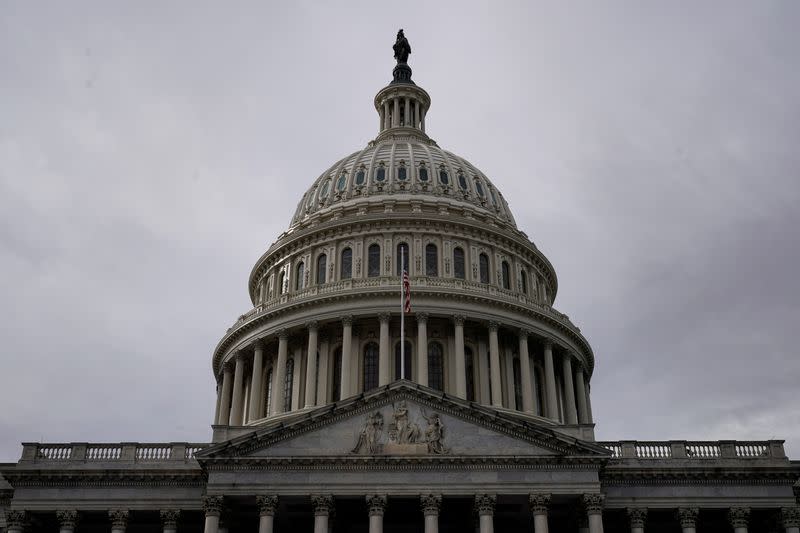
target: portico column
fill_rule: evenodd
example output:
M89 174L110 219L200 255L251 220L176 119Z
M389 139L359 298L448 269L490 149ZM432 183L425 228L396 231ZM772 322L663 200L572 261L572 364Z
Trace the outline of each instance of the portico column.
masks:
M785 529L785 533L800 533L800 507L794 506L796 507L786 507L781 509L781 518L782 524Z
M243 416L243 378L245 362L244 358L246 354L239 352L236 356L234 379L233 387L232 404L229 422L230 426L239 426L243 425L242 414Z
M547 417L553 420L558 420L558 412L557 397L555 377L552 347L552 342L546 341L544 348L544 357L545 383L547 403Z
M571 356L569 353L565 353L562 358L564 383L565 405L565 420L567 424L577 424L578 422L577 412L575 398L575 393L573 385L573 374L571 362Z
M696 523L699 512L698 508L679 508L677 512L677 516L682 529L682 533L696 533Z
M441 495L428 494L420 496L421 504L424 516L424 533L438 533L438 522L441 503Z
M644 530L648 511L647 508L637 507L639 508L628 508L627 513L630 523L631 533L644 533Z
M264 345L262 341L257 341L254 345L254 350L253 367L250 388L249 411L249 420L256 420L263 417L261 410L263 404L262 395L263 361Z
M204 533L218 533L220 517L222 509L223 500L221 496L205 496L202 503L205 516Z
M383 517L387 501L387 495L367 495L366 500L369 510L369 533L383 533Z
M340 389L340 398L344 399L348 397L352 394L351 389L351 368L352 346L352 328L353 316L346 316L342 318L343 329L342 338L341 378Z
M56 510L56 516L59 523L59 533L73 533L78 521L78 514L76 510Z
M176 509L164 509L160 511L160 517L163 529L163 533L177 533L177 522L180 516L180 510Z
M231 393L233 378L233 367L231 362L225 362L223 365L223 379L221 396L219 417L217 421L217 425L228 425L230 415Z
M530 413L534 413L533 388L531 377L530 361L528 347L528 339L529 331L522 329L519 332L519 350L522 393L523 411Z
M108 511L109 518L111 522L111 533L125 533L127 525L129 515L129 511L125 509L113 509Z
M588 411L586 402L587 398L583 368L579 365L575 369L574 378L575 376L574 384L576 388L578 419L580 424L588 424L589 420Z
M416 313L418 339L417 337L417 380L421 385L428 386L428 358L427 335L427 325L428 313Z
M314 523L314 533L328 533L328 523L329 515L334 504L334 501L332 495L312 495L311 498L315 516Z
M490 321L489 326L490 378L491 382L491 402L494 407L502 407L502 391L500 369L498 334L498 323Z
M548 533L548 509L551 499L551 494L529 494L529 503L533 517L534 529L534 533Z
M747 533L750 513L750 509L746 507L733 507L728 510L727 516L730 523L734 530L734 533Z
M493 533L493 516L496 500L496 495L481 494L475 496L475 504L479 517L479 533Z
M274 517L278 503L278 497L275 495L258 495L256 498L256 502L259 509L259 533L273 533L274 521Z
M286 375L286 369L288 353L288 332L284 329L278 332L279 343L278 350L278 354L273 374L272 396L270 401L273 415L283 413L285 408L284 401L284 383Z
M318 324L315 320L307 324L308 332L308 347L306 371L305 396L305 407L308 408L315 406L316 383L317 371L318 333Z
M400 111L399 98L393 98L393 109L392 126L397 128L400 124Z
M602 509L603 505L604 497L602 494L583 494L583 502L587 513L589 525L589 533L603 533Z
M466 317L463 315L454 315L455 357L455 368L456 396L463 399L467 398L466 383L466 368L464 342L464 324Z
M381 313L379 316L380 325L379 342L379 386L387 385L391 380L391 374L389 338L389 323L390 315L387 313Z

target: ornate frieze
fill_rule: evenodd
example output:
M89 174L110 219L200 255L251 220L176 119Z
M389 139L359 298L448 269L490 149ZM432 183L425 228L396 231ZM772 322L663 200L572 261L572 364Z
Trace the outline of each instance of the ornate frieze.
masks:
M202 506L206 516L220 516L222 512L223 504L223 500L222 496L204 496L202 500Z
M543 493L534 493L529 495L529 502L531 513L534 515L546 515L551 501L551 495Z
M368 508L369 512L369 516L383 516L387 502L387 495L381 495L371 494L366 496L366 501Z
M311 495L311 500L315 516L328 516L333 508L335 504L333 496L328 494L323 495L319 494Z
M677 510L677 517L680 524L682 528L695 528L699 512L699 509L695 507L682 507Z
M162 509L159 513L163 529L167 530L168 529L175 530L177 527L177 523L180 517L180 509Z
M122 529L124 530L127 526L129 515L129 511L126 509L112 509L108 511L109 519L112 525L112 529Z
M479 516L489 516L493 515L496 503L496 496L488 494L479 494L475 496L474 505L475 509Z
M750 513L750 509L746 507L733 507L728 510L727 517L732 527L737 528L746 528L748 525Z
M643 507L627 507L627 513L629 520L631 528L644 528L647 519L648 509Z
M420 501L424 516L434 515L438 516L440 509L442 498L442 496L437 494L425 494L420 496Z
M604 501L604 495L599 493L594 493L590 494L583 494L583 504L587 514L601 514L602 512Z

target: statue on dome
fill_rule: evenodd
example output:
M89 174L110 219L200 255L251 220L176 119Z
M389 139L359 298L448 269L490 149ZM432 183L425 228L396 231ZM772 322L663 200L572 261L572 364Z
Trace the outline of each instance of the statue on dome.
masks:
M410 45L404 34L403 29L400 29L397 34L396 42L393 46L394 56L398 64L406 64L411 51Z

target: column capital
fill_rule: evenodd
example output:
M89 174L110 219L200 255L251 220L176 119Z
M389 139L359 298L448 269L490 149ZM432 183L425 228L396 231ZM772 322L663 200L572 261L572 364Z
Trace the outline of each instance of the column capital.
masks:
M288 340L289 336L288 330L285 328L280 328L276 333L276 335L280 341L284 341Z
M318 494L316 495L311 495L311 499L315 516L328 516L331 512L334 506L334 499L332 495L328 494L322 495Z
M794 507L785 507L781 509L781 519L783 527L789 529L787 528L796 527L794 528L800 527L800 507L796 506Z
M380 495L372 494L366 496L366 502L368 506L370 516L383 516L387 502L387 495Z
M267 516L274 515L277 509L278 503L278 499L277 495L269 494L265 494L261 495L256 495L256 502L259 509L260 516Z
M453 321L456 326L463 326L466 319L466 316L461 314L455 314L457 315L453 315Z
M112 509L108 511L109 518L112 524L112 529L126 529L129 515L129 511L126 509Z
M6 510L6 523L8 529L13 528L22 529L25 525L27 520L26 511L22 510Z
M416 312L415 315L416 319L418 323L427 323L428 317L429 319L429 313L425 312Z
M220 516L222 511L223 501L222 496L204 496L202 502L202 506L206 516Z
M223 373L227 373L230 374L234 372L235 361L231 359L228 360L223 362L222 366L223 368Z
M439 515L442 498L442 496L437 494L424 494L420 496L420 500L422 509L425 516L437 516Z
M696 526L697 518L699 513L699 509L695 507L682 507L677 509L677 516L679 521L682 528L695 528Z
M319 325L318 321L314 320L307 322L305 325L306 328L311 331L312 330L317 331Z
M527 341L528 337L532 334L531 330L526 328L519 328L518 333L519 336Z
M499 323L496 321L489 321L488 324L488 328L490 331L497 332L499 327Z
M391 317L391 314L387 312L383 312L378 314L379 321L382 323L388 323Z
M750 509L747 507L732 507L728 510L727 515L728 519L732 527L737 528L746 528L748 525L750 513Z
M240 361L244 362L250 358L252 356L248 352L243 349L236 352L235 358L237 363Z
M253 341L250 346L253 350L263 350L265 347L265 340L260 338Z
M644 528L647 519L648 509L644 507L627 507L627 513L630 523L630 528Z
M549 506L551 501L551 494L547 493L531 493L529 496L529 503L531 511L533 515L547 515Z
M70 528L74 529L76 527L78 520L78 514L77 510L56 510L56 516L59 523L60 527L65 528Z
M353 320L354 320L352 315L346 315L341 317L342 324L345 326L352 326L353 324Z
M543 345L546 350L548 349L552 351L553 350L555 346L555 342L554 340L549 338L545 338L543 342Z
M583 503L587 513L589 515L602 513L602 510L604 502L604 495L599 493L594 493L590 494L583 494Z
M496 496L488 494L479 494L475 496L475 500L474 504L479 516L493 516L496 502Z
M159 512L162 525L163 529L176 529L178 520L180 516L180 509L163 509Z

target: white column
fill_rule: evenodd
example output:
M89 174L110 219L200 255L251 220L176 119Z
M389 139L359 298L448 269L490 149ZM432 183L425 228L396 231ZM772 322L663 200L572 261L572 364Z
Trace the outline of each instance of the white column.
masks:
M545 382L547 409L547 417L553 420L558 420L558 409L555 376L552 349L552 342L546 341L544 348L544 358Z
M427 326L428 313L416 313L418 339L417 337L417 380L421 385L428 386L428 363Z
M428 494L420 496L421 504L424 516L424 533L438 533L438 526L439 514L441 503L441 495Z
M583 502L587 513L589 526L589 533L603 533L602 510L604 498L603 494L583 494Z
M696 523L699 512L699 508L679 508L677 512L677 517L680 523L682 529L682 533L696 533Z
M311 498L314 509L314 533L328 533L328 528L329 516L332 510L334 503L333 497L330 495L312 495Z
M207 496L203 498L203 508L205 512L205 518L204 533L218 533L219 527L220 516L222 509L222 496Z
M419 101L415 99L414 104L414 122L413 127L418 128L419 128L420 116L420 108Z
M230 361L223 363L223 380L221 396L219 417L217 421L217 425L229 425L231 396L231 392L233 381L233 366Z
M249 420L256 420L263 417L262 409L263 401L262 393L263 389L262 377L263 379L263 363L264 347L263 342L257 341L254 345L254 355L250 389L249 416Z
M426 112L424 108L422 108L421 111L421 123L420 127L423 133L425 132L425 124Z
M730 523L734 530L734 533L747 533L750 513L750 509L746 507L731 507L728 511L727 515Z
M229 425L234 426L239 426L243 425L243 382L244 378L245 354L242 352L238 352L236 357L231 410L230 414Z
M392 380L391 375L394 365L390 364L389 320L391 316L387 313L381 313L379 316L380 325L379 342L379 387L387 384Z
M530 361L528 347L528 339L529 331L522 329L519 332L519 351L522 391L523 411L530 413L534 413L533 390L531 375Z
M352 395L351 380L352 337L352 328L353 316L346 316L342 318L343 327L342 342L342 350L341 373L340 396L342 400Z
M129 515L129 511L125 509L113 509L108 511L109 518L111 522L111 533L125 533ZM63 530L62 526L62 533L67 533Z
M385 106L381 106L380 110L379 111L379 132L384 130L385 122Z
M278 354L273 373L272 396L270 403L273 415L283 413L285 408L284 401L284 383L286 376L286 370L288 355L288 332L285 330L279 330L278 335L279 341Z
M59 523L59 533L73 533L78 521L78 514L76 510L60 510L56 512L56 516ZM12 529L9 526L8 530Z
M388 99L387 101L385 101L383 105L384 113L383 115L384 119L383 130L387 129L391 127L390 120L389 103Z
M369 510L369 533L383 533L383 517L387 501L386 495L367 495L366 500Z
M475 496L475 504L479 517L479 533L493 533L493 516L496 500L496 496L492 495L483 494Z
M781 514L782 524L785 529L785 533L800 533L800 506L795 506L793 507L786 507L781 509Z
M454 315L454 325L455 363L454 368L455 372L456 396L463 399L467 399L466 380L466 368L464 342L464 324L466 317L463 315Z
M180 516L180 510L176 509L161 509L160 512L160 517L162 525L162 533L177 533L177 522Z
M575 400L575 393L573 385L573 374L571 362L571 356L568 352L563 355L563 368L565 403L565 416L567 424L577 424L578 422L577 412Z
M498 324L495 322L489 322L489 350L491 390L491 402L494 407L502 407L502 395L501 374L499 353L498 332Z
M586 397L587 415L588 421L590 424L593 423L593 419L591 403L590 383L586 380L585 387L585 393L586 391L585 399Z
M328 384L329 366L331 358L330 351L330 345L328 339L323 337L320 341L318 368L319 379L317 385L317 392L316 405L321 406L327 404L328 390Z
M580 424L588 424L589 422L588 411L586 402L587 396L585 386L584 372L581 366L576 366L574 377L575 377L574 384L576 388L576 394L578 402L577 411L578 409L578 419Z
M634 508L628 508L627 513L630 523L631 533L644 533L644 530L648 511L647 508L639 507Z
M410 103L410 99L406 96L404 103L404 123L405 127L409 127L411 124L411 120L410 116L411 114Z
M551 494L529 494L529 503L533 517L534 529L534 533L548 533L548 509L551 499Z
M315 405L317 367L318 337L318 324L315 320L307 324L308 334L308 347L306 371L305 390L305 408L309 408Z
M393 108L392 127L398 127L400 123L400 113L399 98L393 98Z

